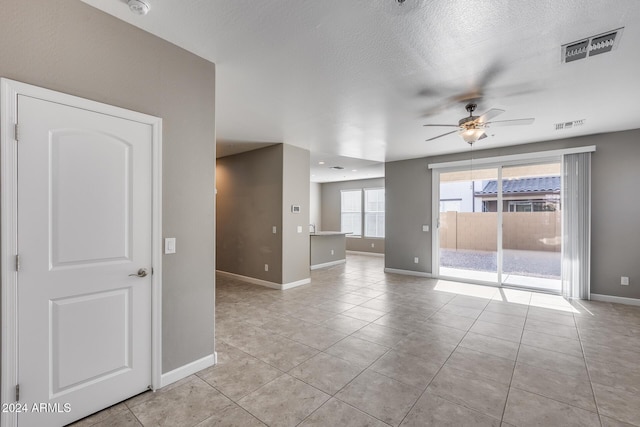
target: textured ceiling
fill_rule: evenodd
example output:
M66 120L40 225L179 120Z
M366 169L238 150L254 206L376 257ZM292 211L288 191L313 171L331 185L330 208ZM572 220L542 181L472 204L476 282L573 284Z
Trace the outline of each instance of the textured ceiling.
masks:
M82 0L102 10L217 63L217 131L220 153L229 153L266 144L282 142L311 150L314 161L326 155L342 160L346 169L364 159L368 164L468 150L468 146L456 133L434 141L424 142L448 129L422 127L426 123L455 123L466 114L462 98L479 95L478 112L494 107L506 110L498 119L535 118L533 126L492 128L489 137L475 144L476 149L488 148L640 127L636 98L640 93L640 79L636 76L640 60L640 0L554 0L530 1L408 0L400 7L395 0L213 0L149 1L152 11L144 17L131 14L124 0ZM561 63L561 45L625 26L618 48L609 53L566 64ZM555 123L585 119L585 125L568 130L555 131Z

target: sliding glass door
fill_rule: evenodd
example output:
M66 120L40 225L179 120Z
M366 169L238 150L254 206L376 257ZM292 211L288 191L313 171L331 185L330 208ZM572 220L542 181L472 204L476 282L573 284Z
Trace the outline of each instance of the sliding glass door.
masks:
M557 293L561 291L561 208L561 163L552 163L518 166L502 167L502 283L507 285L531 288Z
M496 210L488 210L477 195L485 183L498 180L498 168L481 169L446 172L440 174L439 194L439 257L440 275L455 278L494 283L498 282L498 214Z
M434 259L435 265L434 272L439 276L467 281L529 288L559 293L561 268L561 164L559 160L534 164L500 165L470 169L442 170L435 173L434 200L438 207L436 225L438 233Z

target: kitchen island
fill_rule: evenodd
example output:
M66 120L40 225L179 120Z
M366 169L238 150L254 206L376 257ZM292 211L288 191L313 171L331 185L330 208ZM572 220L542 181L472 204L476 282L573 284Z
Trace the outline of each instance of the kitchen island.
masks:
M346 262L346 235L351 233L347 233L336 231L319 231L314 233L310 233L310 268L313 270L339 264Z

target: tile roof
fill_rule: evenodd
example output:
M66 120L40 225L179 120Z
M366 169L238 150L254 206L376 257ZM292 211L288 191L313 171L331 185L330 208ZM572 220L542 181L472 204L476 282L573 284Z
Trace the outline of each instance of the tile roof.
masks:
M560 176L548 176L544 177L538 177L518 179L503 180L503 194L526 193L556 193L560 191L561 181ZM486 182L482 190L476 192L476 195L493 195L497 194L497 180L491 180Z

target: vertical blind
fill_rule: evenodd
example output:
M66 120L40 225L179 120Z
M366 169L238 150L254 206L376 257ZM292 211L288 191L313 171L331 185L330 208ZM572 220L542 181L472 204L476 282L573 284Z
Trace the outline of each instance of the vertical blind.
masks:
M568 154L563 156L563 213L562 278L562 293L564 297L571 298L590 299L590 292L591 214L591 152Z

